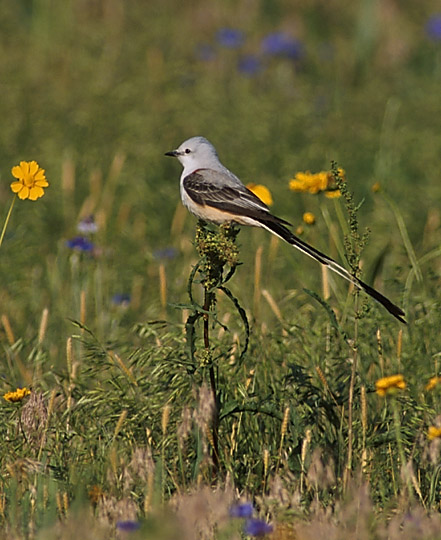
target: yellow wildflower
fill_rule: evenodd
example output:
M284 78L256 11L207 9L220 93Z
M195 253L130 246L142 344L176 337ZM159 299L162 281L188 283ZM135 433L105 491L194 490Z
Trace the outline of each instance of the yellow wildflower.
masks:
M13 167L11 171L13 176L18 180L12 182L10 186L12 191L17 194L20 199L31 199L33 202L44 195L44 188L49 186L45 176L45 170L39 167L38 163L35 161L26 162L22 160L19 165Z
M24 397L30 395L31 391L25 387L23 388L17 388L16 391L7 392L7 393L3 395L3 397L6 401L13 402L18 402L22 401Z
M325 191L325 197L330 198L338 198L342 195L341 194L340 190L336 189L335 190L331 190Z
M372 186L371 188L374 193L379 193L377 192L381 191L381 184L379 182L375 182Z
M263 203L269 206L273 205L273 201L271 193L267 187L263 185L259 184L252 183L248 183L246 186L249 190L253 192Z
M393 376L384 377L376 381L375 385L377 394L381 396L388 394L396 393L397 390L402 390L406 388L406 383L402 374L392 375Z
M302 226L298 226L295 231L296 235L300 236L301 235L304 233L304 230Z
M316 194L327 189L328 183L328 173L323 171L318 173L313 174L308 171L306 172L300 172L296 173L295 177L290 181L289 186L291 190L299 192L307 192L312 194Z
M428 382L425 387L425 390L428 391L432 390L434 388L439 384L441 384L441 377L439 376L433 376Z
M433 440L437 438L441 438L441 427L431 426L428 429L428 431L427 436L429 440Z
M325 192L325 195L329 198L333 198L340 197L341 193L336 187L334 178L331 172L327 171L322 171L318 173L311 173L308 171L296 173L294 179L290 180L289 185L290 189L297 192L307 192L311 194L316 194L321 192ZM345 178L345 171L339 167L338 172L339 176L343 181Z
M303 215L303 222L307 224L307 225L311 225L315 224L316 219L314 214L310 212L305 212Z

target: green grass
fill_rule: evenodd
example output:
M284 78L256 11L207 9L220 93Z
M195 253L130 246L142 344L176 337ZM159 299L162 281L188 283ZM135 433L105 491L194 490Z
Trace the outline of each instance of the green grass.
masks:
M240 538L243 522L228 518L228 507L237 499L253 501L256 515L276 525L272 538L440 538L440 439L428 441L427 428L440 425L439 388L424 390L429 378L440 374L440 250L441 42L428 39L425 22L440 9L435 1L393 4L367 1L327 3L279 2L110 2L26 0L4 3L0 25L0 118L0 204L2 224L12 200L10 169L22 160L36 160L45 170L50 186L37 202L16 201L0 252L0 290L1 394L26 386L33 392L20 403L2 402L0 409L0 538L160 538ZM194 243L196 221L179 205L179 166L162 155L193 135L204 135L216 146L223 162L245 182L264 183L273 193L275 214L304 229L302 238L345 264L356 262L367 226L370 238L359 254L363 278L405 309L408 325L401 325L362 293L355 297L341 278L323 275L320 266L262 230L242 229L238 237L240 265L227 285L250 323L249 347L241 357L246 340L243 315L224 292L218 291L208 354L203 339L203 317L195 323L195 354L190 356L185 323L204 298L199 273L194 276L192 300L188 295L188 279L199 257ZM288 182L298 171L330 170L332 160L344 169L357 212L351 226L344 200L289 191ZM282 29L301 41L304 53L297 61L266 56L259 51L262 37ZM93 213L98 227L93 254L70 250L65 241L77 235L78 221ZM405 377L406 389L384 399L375 393L376 379L399 373ZM225 26L243 30L247 40L236 50L216 43L216 32ZM213 376L219 405L219 469L213 467ZM237 68L242 56L257 53L263 68L248 76ZM139 520L141 530L127 534L115 527L118 520ZM198 56L201 44L213 45L214 58L205 61ZM112 300L115 294L130 294L130 301L120 306ZM316 215L314 227L301 222L306 210Z

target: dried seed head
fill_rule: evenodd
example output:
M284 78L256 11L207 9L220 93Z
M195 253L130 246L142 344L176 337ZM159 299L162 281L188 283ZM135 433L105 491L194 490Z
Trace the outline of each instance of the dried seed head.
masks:
M151 449L150 447L144 448L138 448L133 451L131 459L129 463L128 468L134 477L139 478L142 482L146 482L149 476L154 473L155 466L153 461Z
M263 451L263 456L264 474L264 478L266 478L268 472L269 462L269 453L268 449L265 448Z
M48 412L42 392L33 391L25 405L22 407L21 414L21 423L26 436L30 443L39 447L43 437L44 437L44 430L48 417Z
M287 431L288 424L289 418L290 408L288 407L286 407L284 414L284 415L281 428L281 436L282 440L283 440Z
M398 333L397 348L397 358L400 363L402 351L402 340L403 332L401 328Z
M189 407L185 406L182 411L181 418L181 422L177 430L178 442L181 449L182 450L189 435L192 427L192 418L191 411Z
M206 425L211 425L215 409L215 404L212 391L207 384L203 384L199 391L199 400L197 409L193 413L194 418L197 424L201 429L203 431Z
M123 410L120 415L114 431L113 439L117 439L116 438L121 430L122 427L127 416L128 412L127 410Z
M366 434L368 418L367 420L367 405L366 392L366 388L363 384L361 387L361 392L360 396L361 402L361 417L363 432L363 436L365 439Z
M44 308L41 319L40 324L38 338L38 342L40 345L43 341L46 333L48 320L49 311L48 308Z
M329 388L326 378L322 370L319 366L316 366L316 371L324 387L327 389Z
M170 405L166 404L163 409L161 422L162 432L164 436L166 435L170 414Z

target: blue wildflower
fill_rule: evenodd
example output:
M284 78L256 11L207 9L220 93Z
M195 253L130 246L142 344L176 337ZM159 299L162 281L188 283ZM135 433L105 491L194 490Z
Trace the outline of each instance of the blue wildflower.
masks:
M441 13L431 16L426 23L425 28L427 34L429 38L435 41L441 41Z
M93 215L89 215L81 220L77 225L77 229L80 233L85 234L93 234L97 232L98 231L98 227L96 223L95 222L94 217Z
M262 40L261 45L262 50L264 53L269 55L286 57L293 60L299 60L303 55L303 46L300 41L283 32L276 32L268 35Z
M215 59L216 55L216 53L212 45L206 44L198 44L195 50L195 54L198 60L205 61L211 61Z
M86 238L81 236L78 236L66 241L66 246L70 248L78 251L91 252L94 250L95 245Z
M222 28L217 32L216 37L218 43L222 46L228 48L237 48L241 46L244 40L244 35L242 31L236 29L230 28Z
M176 257L178 253L177 249L173 247L168 247L160 249L154 251L152 256L156 259L172 259Z
M261 70L262 66L260 60L256 56L252 55L246 55L239 60L238 67L239 71L245 75L249 76L253 76L257 74Z
M251 518L246 521L244 529L245 534L253 536L263 536L272 532L273 528L271 525L262 520L254 518Z
M130 304L131 298L129 294L125 293L117 293L113 295L112 299L112 303L116 305L126 306Z
M247 502L245 503L239 503L234 505L230 507L229 513L230 517L235 518L248 518L252 517L253 513L253 506L251 503Z
M132 532L137 531L140 527L140 523L136 521L126 520L128 521L117 521L116 524L116 528L122 531L128 532Z

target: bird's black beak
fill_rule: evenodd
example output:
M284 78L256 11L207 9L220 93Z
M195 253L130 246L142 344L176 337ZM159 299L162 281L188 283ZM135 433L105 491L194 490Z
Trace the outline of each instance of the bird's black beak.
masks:
M176 150L172 150L174 151L167 152L164 154L165 156L176 157L178 156L178 152Z

